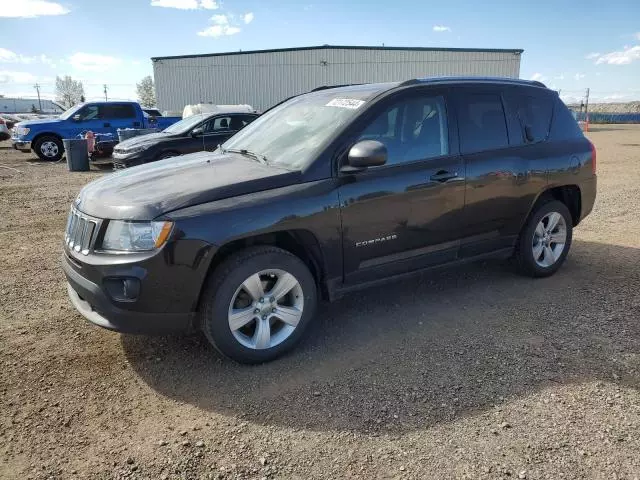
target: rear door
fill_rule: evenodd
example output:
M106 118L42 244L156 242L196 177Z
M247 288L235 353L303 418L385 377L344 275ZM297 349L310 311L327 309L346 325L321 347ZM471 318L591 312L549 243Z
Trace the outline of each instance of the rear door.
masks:
M103 105L104 115L103 114L105 133L112 133L115 137L118 129L133 128L139 128L142 126L138 117L136 108L130 103L109 103Z
M459 89L456 98L461 153L464 159L466 180L465 203L463 218L464 232L460 253L462 257L475 255L512 246L531 202L530 198L546 184L546 164L523 140L523 132L517 117L516 109L509 101L511 91L496 87L469 87Z

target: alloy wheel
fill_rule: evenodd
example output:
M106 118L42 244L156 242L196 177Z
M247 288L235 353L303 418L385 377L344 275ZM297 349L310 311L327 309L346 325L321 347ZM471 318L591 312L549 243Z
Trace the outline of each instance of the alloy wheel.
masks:
M559 212L549 212L539 222L534 232L532 243L532 251L534 259L539 266L546 268L550 267L556 263L564 251L567 237L567 226L564 218Z
M247 278L234 293L228 311L228 324L233 335L238 342L247 348L260 350L274 347L289 338L295 330L302 316L304 305L304 295L299 281L291 274L283 270L273 269L258 272Z

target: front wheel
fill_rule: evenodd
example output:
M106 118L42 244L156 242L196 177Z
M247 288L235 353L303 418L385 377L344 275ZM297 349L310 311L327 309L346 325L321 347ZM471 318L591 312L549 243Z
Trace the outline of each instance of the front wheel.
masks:
M524 274L535 277L544 277L549 276L556 272L564 262L571 245L573 224L571 215L565 204L559 201L553 200L539 206L530 216L519 238L517 247L516 260L519 271Z
M235 254L226 260L214 271L202 296L200 311L202 329L211 344L223 354L241 363L260 363L272 360L289 350L298 343L315 313L317 300L317 287L313 277L306 265L299 258L284 250L274 247L266 246L246 249Z
M62 158L64 151L63 143L59 138L52 136L47 136L39 138L35 143L34 148L35 152L41 160L50 161L57 161Z

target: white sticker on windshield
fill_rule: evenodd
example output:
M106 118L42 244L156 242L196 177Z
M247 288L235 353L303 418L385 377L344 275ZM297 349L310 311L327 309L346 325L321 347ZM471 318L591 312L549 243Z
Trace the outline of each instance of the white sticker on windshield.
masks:
M328 106L339 107L341 108L356 109L366 102L365 101L356 99L339 98L335 98L325 105Z

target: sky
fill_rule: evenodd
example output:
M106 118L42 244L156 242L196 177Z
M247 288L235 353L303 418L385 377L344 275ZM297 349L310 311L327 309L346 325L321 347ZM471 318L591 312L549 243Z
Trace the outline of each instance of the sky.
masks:
M146 75L152 75L151 57L321 45L379 45L409 47L489 48L523 48L520 78L541 80L549 87L559 90L566 101L581 100L589 87L591 102L640 100L640 0L577 1L555 0L487 0L455 1L395 0L391 2L355 0L301 0L0 0L0 94L7 96L36 97L36 82L43 98L54 98L56 76L69 75L83 82L87 100L104 98L103 87L106 83L109 99L136 99L135 84Z

